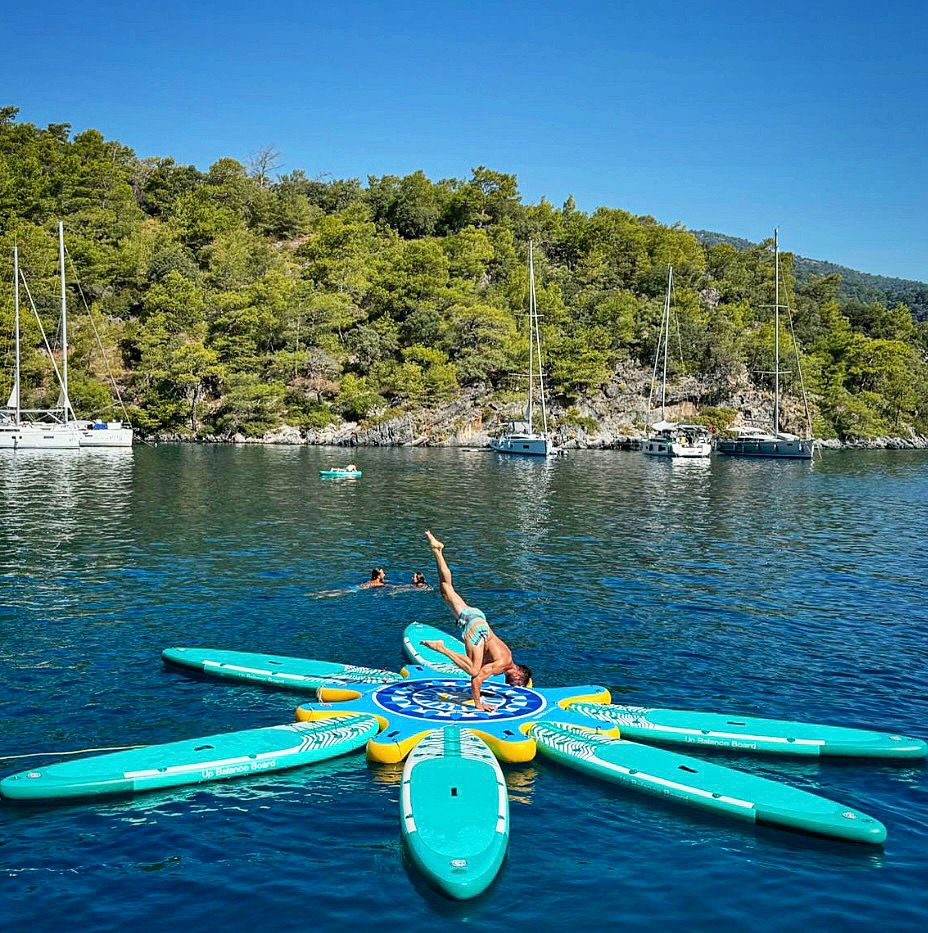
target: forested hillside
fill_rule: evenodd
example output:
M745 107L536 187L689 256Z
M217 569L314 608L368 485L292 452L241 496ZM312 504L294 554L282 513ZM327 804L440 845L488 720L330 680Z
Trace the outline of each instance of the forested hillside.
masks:
M798 282L805 282L815 277L840 275L839 296L850 301L863 303L906 304L917 320L928 320L928 283L895 277L866 273L838 264L796 255L794 259L794 270ZM750 248L755 245L746 239L704 230L693 230L694 234L705 244L710 246L720 243L727 243L741 249Z
M564 409L606 384L618 367L651 366L669 263L675 270L674 308L681 324L672 374L698 377L705 405L716 404L729 384L748 378L764 383L772 366L772 256L769 243L740 249L725 243L707 246L689 231L608 207L585 214L572 204L522 203L514 176L478 166L467 179L430 180L423 173L356 179L311 178L299 170L275 177L272 154L265 153L248 166L223 157L204 172L166 158L139 159L130 148L91 129L73 136L67 123L40 128L18 121L16 108L0 109L0 254L5 272L0 283L0 353L9 363L12 326L12 246L17 241L26 277L47 329L54 333L57 314L55 221L63 218L70 255L133 419L145 431L261 434L282 423L316 428L341 419L368 421L445 402L470 389L501 397L519 387L512 374L525 371L526 254L529 237L535 240L539 303L551 390ZM783 271L820 436L867 436L928 430L928 334L904 306L843 299L836 275L794 282L792 256L783 254ZM79 414L101 413L111 404L105 365L71 275L72 399ZM24 394L32 402L51 401L57 393L32 314L25 318ZM793 339L784 321L780 342L790 354ZM0 392L9 391L9 364L0 376ZM794 372L786 391L798 391Z

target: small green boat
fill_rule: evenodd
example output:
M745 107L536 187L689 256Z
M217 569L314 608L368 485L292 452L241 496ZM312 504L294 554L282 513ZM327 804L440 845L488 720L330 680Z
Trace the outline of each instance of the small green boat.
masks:
M296 723L214 735L66 761L13 774L0 781L0 797L24 800L57 800L148 791L265 773L319 762L360 749L381 728L374 716L360 716L313 723Z
M530 733L542 753L558 763L627 787L754 823L771 825L859 843L882 844L886 838L886 826L867 814L824 797L777 782L670 751L620 739L601 738L589 732L559 724L538 723L531 727Z
M413 862L432 884L450 897L461 900L478 896L492 883L502 864L508 847L509 831L508 790L500 767L490 748L472 732L455 727L447 727L431 733L419 742L408 757L403 772L401 790L401 830Z
M204 648L173 647L162 651L162 659L166 663L190 669L212 676L234 681L259 684L283 689L313 691L325 685L360 683L391 683L402 679L399 673L331 662L282 656Z
M902 735L851 728L717 713L620 705L577 704L578 710L618 726L622 737L638 741L687 745L693 747L716 747L742 752L759 752L795 756L823 756L910 759L924 758L928 752L928 744L923 740Z

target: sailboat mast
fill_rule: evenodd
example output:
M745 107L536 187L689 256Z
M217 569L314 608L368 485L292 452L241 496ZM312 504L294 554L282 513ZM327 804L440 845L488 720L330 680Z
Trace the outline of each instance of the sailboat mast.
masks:
M63 233L63 224L60 220L58 224L60 267L61 301L61 322L63 359L62 366L62 388L64 412L64 421L66 425L69 419L70 405L68 386L68 353L67 330L66 286L65 275L65 259Z
M535 284L534 274L532 274L532 293L534 312L534 336L536 352L536 358L538 366L539 392L541 402L543 421L543 431L545 438L547 438L548 430L546 405L541 348L540 337L540 330L537 303L537 295Z
M775 377L774 407L773 416L773 432L776 436L779 432L779 397L780 393L779 384L780 371L779 366L779 263L778 228L774 229L775 261L775 317L774 321Z
M20 398L21 374L20 315L18 246L14 245L14 318L15 340L15 361L14 380L15 402L15 424L19 426L21 419L21 402Z
M529 433L533 433L533 387L534 375L533 370L534 348L534 304L535 300L533 254L533 242L529 240L529 271L530 275L529 292L529 362L528 385L528 399L527 416Z
M661 397L661 417L662 421L666 421L665 412L666 391L668 360L669 332L669 322L673 275L673 267L669 265L667 292L666 294L664 312L664 343L663 366Z

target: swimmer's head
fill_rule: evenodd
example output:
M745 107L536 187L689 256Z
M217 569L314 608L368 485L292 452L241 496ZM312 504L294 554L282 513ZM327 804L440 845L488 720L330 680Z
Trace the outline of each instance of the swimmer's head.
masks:
M371 581L380 581L382 582L385 577L385 570L382 568L374 568L371 572Z
M423 587L427 586L427 582L425 576L420 572L415 572L412 576L412 584L418 587Z
M531 681L532 677L532 670L526 665L514 662L505 672L505 677L506 683L512 686L518 686L527 687Z

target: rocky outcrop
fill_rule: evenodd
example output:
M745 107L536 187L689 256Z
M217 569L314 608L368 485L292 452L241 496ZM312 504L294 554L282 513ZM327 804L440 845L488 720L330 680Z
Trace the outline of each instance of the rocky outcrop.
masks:
M523 400L504 399L478 387L441 406L413 411L388 411L365 421L334 423L320 429L302 429L286 424L258 438L241 435L197 437L185 435L161 435L158 440L259 444L353 446L420 446L487 447L491 436L503 430L505 423L523 416ZM630 361L618 367L611 380L602 389L567 406L552 402L548 410L549 424L557 444L567 449L612 449L636 446L646 434L646 425L660 416L659 388L651 394L652 371ZM733 427L770 423L772 412L771 394L754 385L746 368L731 377L714 381L686 376L675 379L668 385L664 410L667 420L688 420L710 406L735 412ZM823 446L831 448L902 449L928 449L928 438L912 433L905 436L823 441ZM806 418L801 400L789 397L781 401L781 427L800 434Z

